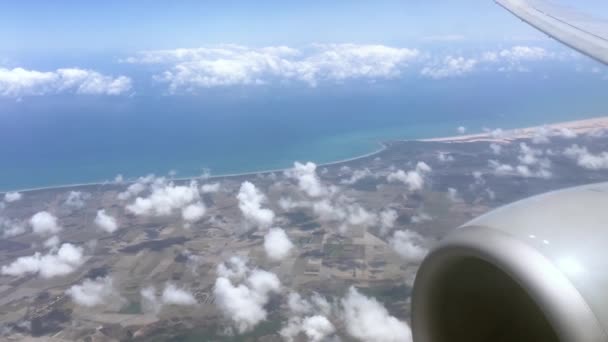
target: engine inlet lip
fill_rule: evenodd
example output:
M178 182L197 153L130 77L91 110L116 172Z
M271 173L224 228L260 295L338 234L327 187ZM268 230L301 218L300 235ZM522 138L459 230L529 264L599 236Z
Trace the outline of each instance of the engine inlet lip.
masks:
M560 340L564 342L591 342L608 341L608 337L591 309L579 292L563 273L548 259L533 247L502 231L480 226L466 226L457 229L451 233L432 250L422 263L417 273L412 296L412 329L415 342L432 342L429 312L432 295L432 285L436 283L442 273L455 262L464 258L475 258L489 263L501 270L521 286L540 309Z

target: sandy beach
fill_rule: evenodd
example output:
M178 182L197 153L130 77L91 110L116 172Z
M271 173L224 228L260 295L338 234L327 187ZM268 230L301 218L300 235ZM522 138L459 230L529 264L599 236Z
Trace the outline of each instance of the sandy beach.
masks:
M562 122L544 125L508 130L502 130L498 129L482 133L425 139L421 139L418 141L436 142L459 143L474 142L479 141L508 143L509 142L518 139L533 138L540 135L551 136L557 136L571 133L580 134L585 134L608 129L608 116L572 121Z

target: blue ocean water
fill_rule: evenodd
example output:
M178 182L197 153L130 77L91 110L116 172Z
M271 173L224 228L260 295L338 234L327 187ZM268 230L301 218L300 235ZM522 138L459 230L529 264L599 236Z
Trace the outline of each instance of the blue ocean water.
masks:
M471 133L485 128L512 128L605 115L607 106L606 81L591 73L547 69L530 73L481 75L437 81L415 78L373 83L365 82L312 88L299 86L265 86L206 90L195 95L159 95L149 91L128 97L50 96L0 100L0 191L102 181L121 174L128 178L153 173L161 175L175 169L181 177L199 175L207 168L214 174L239 173L287 167L297 160L321 163L353 157L377 149L379 141L390 139L411 139L455 135L457 126L466 126Z

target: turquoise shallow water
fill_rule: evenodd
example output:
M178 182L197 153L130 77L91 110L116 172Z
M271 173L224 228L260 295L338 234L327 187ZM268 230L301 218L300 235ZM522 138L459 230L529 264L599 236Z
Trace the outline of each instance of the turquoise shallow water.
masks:
M194 96L175 96L91 97L81 96L24 98L21 102L0 99L0 191L108 180L120 173L129 178L151 173L164 174L175 169L181 177L199 175L206 167L214 174L238 173L288 167L296 160L309 160L321 163L350 158L376 150L378 141L390 139L411 139L455 135L457 126L464 125L472 132L487 128L512 128L605 115L608 101L605 90L608 83L596 75L549 69L532 73L469 77L438 81L415 79L400 81L338 85L316 88L265 87L216 89Z

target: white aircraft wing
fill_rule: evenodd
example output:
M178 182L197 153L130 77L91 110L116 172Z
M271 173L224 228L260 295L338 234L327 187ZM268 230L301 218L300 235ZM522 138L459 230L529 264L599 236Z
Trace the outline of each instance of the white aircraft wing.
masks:
M560 6L545 0L496 0L494 1L524 21L550 36L575 49L605 64L608 64L608 21L593 17L571 8Z

